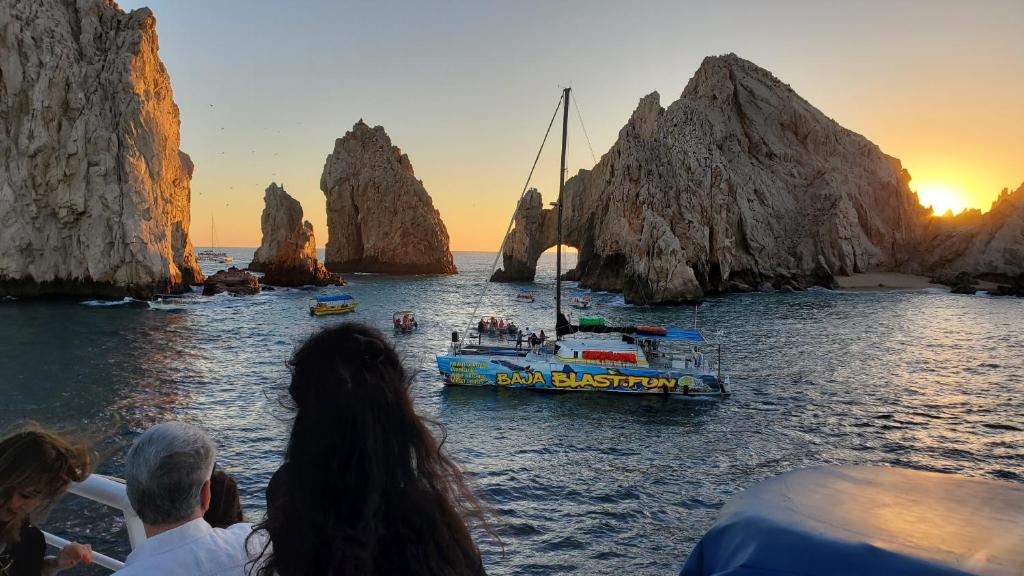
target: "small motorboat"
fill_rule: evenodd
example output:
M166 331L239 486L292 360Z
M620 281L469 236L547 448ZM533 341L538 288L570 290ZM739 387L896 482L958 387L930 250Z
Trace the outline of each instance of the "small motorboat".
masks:
M587 294L578 294L572 297L571 306L578 309L589 309L591 306L592 299L591 295Z
M516 296L515 299L517 302L532 303L534 302L536 298L534 293L531 291L524 291L520 291Z
M333 315L350 313L356 310L357 304L354 300L351 295L345 294L333 296L318 297L313 305L309 309L310 315L317 316Z
M402 311L398 311L393 313L393 327L395 334L410 334L418 330L418 325L414 312L406 310Z

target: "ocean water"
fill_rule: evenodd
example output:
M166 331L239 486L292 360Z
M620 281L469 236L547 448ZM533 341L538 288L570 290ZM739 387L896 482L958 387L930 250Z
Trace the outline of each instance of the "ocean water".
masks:
M0 302L0 428L26 419L77 430L96 442L104 457L99 471L119 476L130 440L149 426L168 419L188 420L207 429L220 445L219 463L237 477L248 517L258 520L264 508L263 488L279 464L288 429L287 412L277 403L289 380L285 360L301 340L321 327L350 319L370 323L389 332L392 311L415 309L422 331L394 339L409 366L419 372L412 391L418 410L447 427L447 446L493 513L504 547L480 538L490 574L674 574L729 496L759 480L795 468L838 463L898 466L1024 482L1024 300L919 292L850 293L813 290L799 293L733 295L711 299L697 311L699 324L722 340L724 372L731 377L733 396L723 401L692 402L651 398L444 387L432 358L446 348L453 325L468 325L472 311L518 318L521 325L553 332L553 255L542 257L535 304L513 302L521 286L485 283L494 254L456 253L460 276L401 278L351 273L346 288L280 289L250 297L192 297L176 310L152 310L145 303ZM127 535L117 517L99 505L68 496L49 514L45 527L119 557L127 553ZM624 305L620 294L596 293L595 311L616 322L693 324L693 307L648 308ZM310 318L306 306L315 295L345 291L359 300L359 311L343 317ZM252 249L231 250L240 266L251 257Z

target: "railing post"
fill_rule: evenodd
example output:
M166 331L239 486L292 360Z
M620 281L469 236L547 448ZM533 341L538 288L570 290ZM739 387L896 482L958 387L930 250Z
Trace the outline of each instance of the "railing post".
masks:
M124 483L109 477L93 474L80 483L75 483L69 488L69 492L120 510L123 515L128 533L130 545L133 550L146 539L143 523L132 507L127 495Z

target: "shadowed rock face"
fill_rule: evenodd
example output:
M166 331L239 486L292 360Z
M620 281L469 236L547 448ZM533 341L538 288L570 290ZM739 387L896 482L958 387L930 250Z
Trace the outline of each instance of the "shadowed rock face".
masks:
M449 248L449 238L445 226L421 182L416 179L409 158L393 145L382 127L371 128L360 120L343 138L336 140L334 151L327 157L320 185L327 198L328 241L326 245L325 264L330 270L342 272L354 271L399 274L457 274Z
M927 213L908 186L909 176L896 159L886 155L868 140L836 124L764 69L733 55L706 58L676 103L662 109L657 92L643 98L611 148L591 171L582 171L565 184L565 241L579 249L578 276L583 287L622 291L628 303L665 303L698 299L707 294L768 284L780 289L833 283L833 275L877 269L900 269L917 251ZM522 250L523 245L546 244L548 238L523 240L516 235L530 236L530 230L514 230L503 254L505 278L524 279L535 269L537 250ZM547 223L546 209L536 218Z
M249 270L264 272L263 282L269 285L288 286L343 284L340 277L327 271L317 258L312 223L303 220L303 211L299 202L288 195L284 188L272 183L265 191L265 207L261 216L262 242L249 266Z
M1014 284L1024 272L1024 183L1015 191L1003 190L988 212L983 214L975 210L965 212L953 218L932 218L925 232L925 242L919 267L922 271L936 276L943 281L963 273L989 281Z
M75 295L147 297L159 292L180 291L203 280L189 237L191 160L179 148L179 117L166 70L159 59L155 20L148 8L126 13L104 0L8 0L0 8L0 264L0 295Z

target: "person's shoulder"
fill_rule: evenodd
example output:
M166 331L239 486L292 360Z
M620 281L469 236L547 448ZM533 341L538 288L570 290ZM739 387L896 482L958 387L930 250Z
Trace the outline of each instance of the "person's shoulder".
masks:
M20 545L31 552L38 550L44 553L46 548L45 539L42 531L38 528L26 521L22 524L19 535L19 541Z
M231 540L239 540L247 538L253 531L253 525L245 522L237 523L224 528L212 528L214 536L220 539Z

